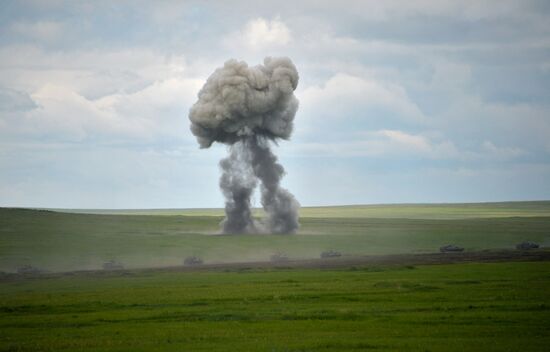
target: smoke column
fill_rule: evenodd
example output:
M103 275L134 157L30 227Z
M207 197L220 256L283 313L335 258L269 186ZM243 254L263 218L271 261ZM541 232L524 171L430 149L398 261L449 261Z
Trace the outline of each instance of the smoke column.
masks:
M284 169L271 149L271 145L282 139L288 140L293 130L293 120L298 108L298 101L294 95L299 79L296 68L289 58L274 58L266 57L263 64L251 68L243 61L229 60L211 75L198 94L198 100L190 110L191 131L196 137L201 148L208 148L215 142L227 144L229 155L220 161L221 176L219 184L226 201L225 208L226 217L221 225L223 233L293 233L299 228L298 215L299 203L289 191L280 187L280 182L285 173ZM260 183L261 202L267 216L260 222L252 218L251 196Z

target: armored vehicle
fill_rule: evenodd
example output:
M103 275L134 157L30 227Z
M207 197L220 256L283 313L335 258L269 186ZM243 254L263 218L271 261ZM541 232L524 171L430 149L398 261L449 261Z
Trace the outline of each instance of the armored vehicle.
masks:
M120 270L124 269L124 267L121 263L114 260L112 260L105 262L102 266L104 270Z
M450 244L448 245L447 245L440 247L440 252L444 253L447 252L463 252L465 248Z
M280 253L276 253L272 255L271 254L270 261L273 262L285 262L289 260L286 254L279 252Z
M42 272L41 270L37 268L30 265L24 265L22 266L17 268L17 273L20 274L37 274Z
M516 249L520 250L524 250L533 249L539 248L539 245L537 243L529 241L525 241L516 245Z
M191 257L186 257L184 260L184 265L189 266L199 265L203 264L203 260L201 258L194 256L189 256Z
M321 253L320 256L322 258L329 258L340 257L342 254L339 252L333 250L329 250Z

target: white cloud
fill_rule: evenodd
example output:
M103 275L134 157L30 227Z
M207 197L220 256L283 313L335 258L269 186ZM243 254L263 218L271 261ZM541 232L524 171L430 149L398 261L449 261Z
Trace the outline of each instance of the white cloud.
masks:
M495 146L492 142L488 141L484 141L482 144L482 151L487 153L491 157L502 159L511 159L516 158L522 156L526 154L526 152L520 148L514 147L499 147Z
M296 156L323 157L362 157L407 158L450 159L459 157L460 155L453 143L447 140L439 141L429 139L427 136L409 133L397 130L379 130L377 131L367 131L355 133L351 141L332 142L294 143L286 147L289 151L289 155Z
M270 20L261 17L248 21L241 30L230 34L223 39L226 46L231 47L235 46L242 47L252 50L264 50L268 48L279 47L285 46L291 42L292 38L291 32L284 22L277 18Z
M53 21L21 22L16 22L11 26L11 30L15 33L34 39L45 41L51 41L57 39L64 34L64 27L62 23Z
M439 92L443 91L448 94L459 95L465 94L471 81L472 74L470 65L462 63L453 62L446 60L439 60L433 63L433 73L429 84L429 88Z
M60 140L82 141L88 138L101 139L124 139L145 140L158 139L168 136L185 138L187 134L186 121L187 110L190 105L191 100L196 94L203 82L195 79L187 79L176 78L156 81L142 90L132 93L119 93L106 96L96 100L88 99L67 87L52 85L46 85L31 95L32 99L39 107L22 115L21 126L12 126L11 131L19 127L19 132L25 132L34 135L49 136L53 135Z
M423 136L417 135L408 134L404 132L395 130L384 130L376 132L376 135L383 137L392 144L399 147L399 149L403 148L403 150L415 150L422 153L430 152L433 148L430 142Z
M168 55L144 48L104 49L57 51L48 51L31 45L14 45L0 47L0 84L23 87L27 90L35 90L47 83L69 85L82 93L88 89L99 91L101 86L105 92L112 92L114 83L115 89L124 90L131 89L137 85L152 82L156 80L180 76L184 74L188 77L196 77L194 70L183 55Z
M386 158L390 160L402 158L410 158L440 160L451 160L463 162L496 162L512 160L525 156L527 152L517 147L497 146L490 141L486 141L469 149L458 148L451 140L444 138L437 133L414 134L398 130L379 130L377 131L364 131L353 134L351 141L294 143L285 147L289 156L308 157L351 157Z
M96 141L121 140L160 140L164 137L172 137L190 140L187 124L187 112L204 80L193 66L187 64L183 56L171 55L162 55L146 49L127 49L57 52L49 53L30 45L0 48L0 92L18 92L18 94L0 94L2 109L21 103L13 100L23 95L28 97L29 109L0 115L0 124L4 126L0 134L11 140L27 140L39 137L46 137L53 140L80 142L92 138ZM2 86L18 88L6 90Z
M431 122L433 128L437 129L455 138L460 138L464 141L480 141L489 140L498 145L521 145L525 148L537 150L549 145L550 127L550 122L548 118L550 111L546 106L542 105L523 103L505 103L484 101L480 97L464 91L462 95L457 94L453 96L449 106Z
M400 20L406 17L419 16L450 16L464 18L470 20L477 20L485 18L492 18L504 16L518 16L524 14L526 6L521 2L512 0L498 1L482 1L470 0L466 1L442 0L412 0L408 1L392 0L381 1L375 0L364 0L360 1L350 0L341 0L336 5L332 2L323 2L315 1L316 5L326 11L334 11L337 5L340 11L348 15L356 15L368 20L377 20L382 21L394 19Z
M344 119L349 117L346 110L351 108L356 109L371 107L382 107L400 114L403 118L418 121L422 121L424 118L423 114L415 104L411 101L403 87L391 82L377 80L372 78L363 78L341 73L337 73L322 85L311 86L304 89L299 96L302 105L309 109L313 109L324 112L332 117Z

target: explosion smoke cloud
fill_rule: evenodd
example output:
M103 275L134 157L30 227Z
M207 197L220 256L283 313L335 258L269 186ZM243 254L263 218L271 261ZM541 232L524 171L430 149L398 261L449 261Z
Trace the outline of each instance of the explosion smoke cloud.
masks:
M198 95L198 100L190 109L191 131L196 137L201 148L209 148L215 141L229 145L229 155L220 162L221 172L220 187L226 199L226 217L222 224L222 232L227 233L252 233L256 232L289 233L295 232L299 225L298 218L299 204L290 192L280 187L280 181L284 175L284 169L270 149L270 144L279 139L288 139L292 133L294 117L298 108L298 101L294 94L299 78L296 68L289 58L273 58L267 57L262 65L250 67L244 62L230 60L210 76ZM252 216L251 199L254 189L260 183L262 205L267 215L263 222L255 221Z

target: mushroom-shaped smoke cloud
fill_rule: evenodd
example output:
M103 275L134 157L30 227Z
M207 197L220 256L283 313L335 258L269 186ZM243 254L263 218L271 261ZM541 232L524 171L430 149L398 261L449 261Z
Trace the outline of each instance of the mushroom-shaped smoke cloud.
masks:
M244 62L230 60L210 76L198 95L198 100L190 110L191 130L196 137L201 148L209 148L215 141L229 145L229 156L220 162L221 173L220 186L226 199L226 218L222 223L223 233L251 233L255 232L292 233L299 227L298 214L299 204L289 192L279 186L284 170L270 148L271 141L290 138L293 126L293 120L298 108L298 101L294 95L298 82L298 72L289 58L268 58L264 59L264 65L250 67ZM263 222L255 221L252 216L250 200L257 183L261 182L262 204L267 216Z

